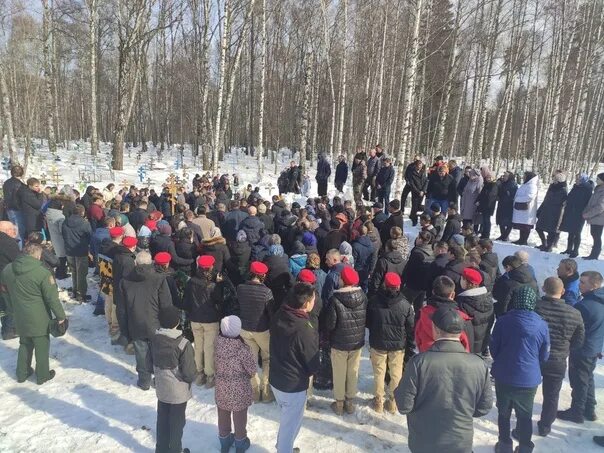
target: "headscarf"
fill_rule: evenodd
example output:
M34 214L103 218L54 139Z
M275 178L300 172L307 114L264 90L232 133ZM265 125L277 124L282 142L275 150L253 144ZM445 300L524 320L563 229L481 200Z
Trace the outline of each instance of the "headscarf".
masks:
M276 244L269 246L269 255L272 256L283 256L284 254L284 250L282 246L277 244Z
M510 305L511 309L521 310L534 311L536 306L537 300L537 295L534 290L534 289L529 286L523 286L515 290L512 294Z
M236 241L240 243L242 242L246 242L247 240L247 235L245 231L246 230L239 230L236 236Z

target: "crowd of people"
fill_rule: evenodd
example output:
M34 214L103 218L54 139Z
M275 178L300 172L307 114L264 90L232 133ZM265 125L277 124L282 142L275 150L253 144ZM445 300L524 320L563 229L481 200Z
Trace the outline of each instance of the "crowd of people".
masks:
M472 450L473 418L485 416L492 409L494 380L499 432L496 452L532 452L533 404L538 387L542 384L543 406L537 426L539 435L547 437L556 418L576 423L595 419L594 370L604 342L604 292L602 275L592 270L578 274L576 258L585 219L590 224L595 245L590 258L598 259L600 248L596 240L604 222L604 174L598 175L596 188L581 174L568 195L564 172L556 172L542 204L537 208L537 175L528 172L519 188L509 171L497 182L489 169L461 168L440 158L427 171L419 156L406 168L403 198L390 200L395 168L379 147L356 155L351 166L354 200L326 196L332 168L323 155L316 164L319 196L288 204L279 194L264 200L258 188L232 189L229 175L196 175L189 191L181 188L176 196L133 186L118 189L113 183L101 190L91 186L81 196L70 186L43 189L35 177L22 182L23 168L14 165L4 187L4 220L0 222L0 280L3 340L20 337L16 377L22 383L35 373L38 385L54 378L55 371L49 369L49 333L68 328L55 279L71 281L70 295L76 302L94 305L94 314L106 317L109 341L135 356L138 387L145 392L154 387L158 398L156 452L181 452L187 402L192 398L192 385L214 389L221 451L242 453L251 446L246 429L249 406L276 401L281 413L276 448L279 453L299 451L294 445L313 389L333 391L331 409L338 417L356 413L360 359L368 331L369 355L373 371L373 411L406 414L412 452L468 452ZM568 257L561 260L556 274L539 284L524 248L500 261L492 246L490 219L495 214L504 241L513 227L519 229L522 246L535 225L545 251L553 249L562 230L569 233ZM567 364L573 399L570 409L558 412L558 399ZM293 161L281 192L298 192L305 177ZM404 205L411 193L410 223L421 227L413 242L404 233ZM341 156L335 172L335 188L341 193L348 174L347 160ZM88 286L90 278L98 280L100 291L93 301ZM512 410L516 412L516 429L509 426ZM604 447L604 437L593 438Z

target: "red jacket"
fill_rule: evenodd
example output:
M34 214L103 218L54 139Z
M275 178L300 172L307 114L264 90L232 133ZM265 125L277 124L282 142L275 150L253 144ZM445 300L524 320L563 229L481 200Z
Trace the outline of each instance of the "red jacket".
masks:
M101 222L104 218L105 216L103 208L100 206L95 204L91 204L88 210L88 216L89 220L93 220L97 222L97 223Z
M426 351L433 345L434 341L432 327L433 323L431 318L434 312L438 309L438 305L427 305L420 310L420 316L415 327L415 339L417 347L420 353ZM472 342L468 337L466 330L461 333L460 340L467 352L471 352L471 348ZM472 318L461 310L457 309L458 312L465 321L471 321ZM454 300L449 303L455 304Z

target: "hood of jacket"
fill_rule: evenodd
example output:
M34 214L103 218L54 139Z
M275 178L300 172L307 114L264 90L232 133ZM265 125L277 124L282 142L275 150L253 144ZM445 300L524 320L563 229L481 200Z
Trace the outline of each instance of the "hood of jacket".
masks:
M48 208L46 212L46 217L47 221L52 222L65 219L62 209Z
M64 221L64 225L69 228L76 228L86 223L87 221L83 217L74 214L70 216Z
M131 273L127 276L127 280L139 282L149 280L154 278L158 278L158 275L153 264L147 265L137 265Z
M212 246L220 244L226 244L226 241L224 237L220 236L216 236L214 237L208 238L203 240L203 245L206 246Z
M360 287L352 287L348 286L334 291L333 295L341 304L350 309L353 309L358 307L364 303L365 295Z
M361 236L356 240L357 244L359 244L371 250L373 250L373 245L371 240L366 234L365 236Z
M604 304L604 287L597 289L588 293L583 296L583 299L585 299L593 301L602 304Z
M31 256L27 255L21 255L13 262L12 267L15 276L18 276L26 274L42 267L42 262Z
M398 250L393 250L395 251L390 251L384 254L383 257L385 259L389 262L395 265L402 264L405 260L403 254Z

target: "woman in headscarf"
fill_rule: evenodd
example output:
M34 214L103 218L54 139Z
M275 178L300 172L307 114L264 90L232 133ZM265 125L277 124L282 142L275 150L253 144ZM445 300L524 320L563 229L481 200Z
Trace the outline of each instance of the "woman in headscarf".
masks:
M475 169L471 169L469 172L469 179L464 188L461 198L460 212L463 220L464 225L475 225L479 223L476 214L476 205L478 198L483 186L483 179L480 173Z
M586 173L576 175L575 183L568 196L560 227L560 231L567 232L568 234L567 249L561 254L568 254L570 258L574 258L578 256L579 248L581 241L581 234L585 221L581 215L588 203L593 191L593 186Z

